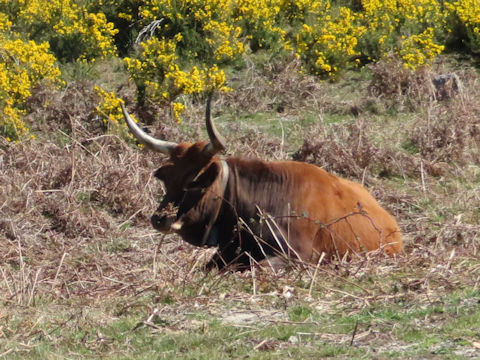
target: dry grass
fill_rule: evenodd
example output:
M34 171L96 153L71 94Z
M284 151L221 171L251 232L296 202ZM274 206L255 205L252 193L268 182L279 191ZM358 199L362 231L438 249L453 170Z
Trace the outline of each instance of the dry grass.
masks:
M324 91L314 77L307 75L299 77L300 61L294 57L286 59L282 58L277 60L273 59L266 63L256 64L247 60L247 70L241 73L241 77L234 77L231 81L231 86L237 90L227 94L218 104L235 113L253 113L271 111L286 115L297 112L303 107L307 106L319 111L324 107L326 101Z
M329 170L367 184L378 199L398 218L405 236L406 254L391 259L376 253L347 262L338 261L317 266L293 264L289 272L249 271L241 273L204 273L201 268L211 254L211 250L197 249L172 236L161 237L149 226L149 218L163 190L151 175L161 160L157 155L139 151L113 135L106 135L95 126L86 126L83 120L92 119L93 95L79 84L62 94L44 94L59 100L33 117L46 120L41 129L53 131L57 120L67 121L55 135L56 141L35 140L17 144L0 142L0 302L3 308L0 312L0 340L15 339L17 346L4 348L5 353L29 353L49 323L48 334L40 337L53 344L62 338L54 334L56 327L95 329L134 313L141 313L139 327L147 326L154 335L165 331L177 334L201 332L205 324L191 318L192 310L254 332L271 324L296 325L287 315L292 304L305 304L327 318L359 316L366 310L382 307L419 308L445 303L445 297L464 289L478 290L480 285L480 170L478 166L480 149L478 76L469 72L459 72L463 91L442 98L422 97L416 99L414 116L399 131L396 123L373 121L367 104L379 100L368 95L354 104L360 113L346 121L333 124L317 123L305 130L296 130L280 140L252 131L240 136L229 135L232 151L269 158L286 158L289 140L302 136L306 142L293 154L294 158L319 164ZM269 111L298 116L295 107L303 103L303 111L315 113L325 104L326 88L305 78L299 80L292 75L298 64L293 61L274 71L270 69L246 75L242 83L252 85L216 101L216 111ZM321 333L308 332L297 335L340 346L354 344L369 356L389 342L400 349L406 345L382 322L365 323L359 322L354 331L334 331L324 327ZM180 133L172 122L155 126L153 132L177 141L203 131L196 115L203 119L203 104L192 103L185 121L186 133ZM273 351L292 348L292 342L253 337L246 342L256 351ZM65 305L81 309L97 307L102 314L87 321L85 316L72 310L66 311L66 319L60 319L54 310L33 311L41 304L48 304L46 310ZM392 94L391 90L382 89L384 97L393 96L396 103L414 102L404 97L418 97L425 81L413 81L401 85L418 89ZM99 335L86 335L85 347L98 351L101 346L105 354L114 354L115 342L108 343ZM418 326L436 326L449 318L424 318ZM376 69L385 78L388 69Z

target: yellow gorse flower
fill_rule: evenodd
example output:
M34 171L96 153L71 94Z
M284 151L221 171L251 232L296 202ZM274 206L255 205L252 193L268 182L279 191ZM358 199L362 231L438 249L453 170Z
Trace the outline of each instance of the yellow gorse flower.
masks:
M310 71L316 74L333 76L337 72L339 67L343 67L350 59L359 54L357 49L358 39L362 37L366 30L364 26L357 24L357 15L348 8L340 7L338 13L330 12L320 13L313 25L304 24L297 35L297 53L298 57L304 60Z
M405 39L402 44L402 47L399 51L399 56L403 59L405 67L415 70L419 67L427 64L434 59L436 55L440 54L444 50L444 46L435 44L433 40L433 28L427 28L424 32L418 35L413 35Z
M109 92L98 86L94 87L95 92L99 95L101 99L100 103L96 106L96 112L102 117L105 124L108 124L109 121L117 125L119 124L123 124L123 115L121 111L121 104L123 101L119 98L118 98L114 92Z
M24 136L28 133L28 126L23 122L22 117L24 115L23 104L30 95L33 88L41 83L54 86L60 84L60 70L55 64L55 58L49 51L49 43L44 43L38 44L33 41L24 41L20 39L11 38L14 34L9 32L9 36L0 31L0 132L7 138L11 140L17 140Z
M175 102L172 105L173 115L174 119L179 123L181 122L181 118L180 115L184 112L185 108L185 105L181 103Z
M229 89L225 86L226 78L224 71L219 69L218 65L208 66L193 66L189 69L182 69L177 51L177 44L182 40L182 36L177 34L173 40L154 38L148 40L141 44L141 50L138 58L125 58L124 60L132 77L139 86L143 86L148 97L159 102L171 103L181 94L187 95L198 94L215 89L222 91L226 91Z
M96 107L96 113L102 118L105 125L110 131L124 138L127 138L133 140L134 138L128 129L127 125L123 120L123 114L121 108L122 99L118 97L113 91L108 91L99 86L95 86L94 90L101 99ZM130 113L130 115L135 122L138 122L134 115Z
M0 0L0 4L8 2L11 9L19 9L16 13L10 14L15 20L16 24L20 25L27 30L27 36L31 37L36 35L39 31L64 38L66 42L75 40L79 44L77 45L78 57L73 60L86 60L91 61L116 54L116 50L113 37L119 31L114 28L113 23L108 22L104 13L91 13L87 11L83 2L76 0L51 0L47 1L39 0Z

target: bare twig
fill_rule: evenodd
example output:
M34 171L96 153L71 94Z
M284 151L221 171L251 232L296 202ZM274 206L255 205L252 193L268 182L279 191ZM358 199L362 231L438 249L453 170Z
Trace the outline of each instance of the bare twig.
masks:
M348 345L352 346L354 341L355 336L357 332L358 325L358 321L356 321L354 327L352 334L351 341L350 339L350 344Z
M312 294L313 286L315 282L319 267L323 260L325 256L325 254L326 253L322 252L317 262L314 273L312 277L309 289L308 297L311 298Z

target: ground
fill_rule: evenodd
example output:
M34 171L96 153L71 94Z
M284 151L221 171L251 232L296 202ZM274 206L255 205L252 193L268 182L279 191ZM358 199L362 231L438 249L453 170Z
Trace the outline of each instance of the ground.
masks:
M227 155L256 156L266 159L295 159L312 162L336 174L364 184L397 219L404 234L405 254L390 258L375 252L361 258L316 265L294 264L286 271L205 272L202 267L213 251L191 247L174 235L159 235L148 222L163 190L151 174L164 158L143 150L94 116L95 100L92 83L99 81L115 86L127 80L104 70L109 66L100 63L96 80L71 80L67 88L55 93L42 93L42 88L31 98L29 116L36 138L12 144L0 139L0 358L175 358L190 359L289 358L449 359L480 358L480 110L477 72L467 63L442 58L432 68L411 76L395 64L382 63L367 69L347 72L334 83L299 75L296 60L276 64L275 71L258 66L234 78L231 84L235 91L217 96L213 103L215 123L228 140ZM206 139L203 121L204 102L185 99L187 109L181 124L172 121L166 112L149 129L170 141ZM130 83L121 88L128 103L134 111L134 87ZM431 80L449 73L454 81L439 89ZM153 106L146 113L157 111Z

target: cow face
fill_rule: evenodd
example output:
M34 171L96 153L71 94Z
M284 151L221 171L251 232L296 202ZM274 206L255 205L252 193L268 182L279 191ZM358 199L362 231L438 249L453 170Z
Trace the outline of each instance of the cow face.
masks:
M153 227L162 232L171 232L171 226L178 220L178 210L187 195L187 190L188 186L195 178L197 174L209 159L201 159L198 145L182 144L178 146L165 164L155 171L154 176L164 183L165 194L159 206L153 215L151 219ZM201 160L196 167L193 162L189 162L188 158L194 159L200 157Z
M178 233L187 241L195 245L203 245L201 240L206 241L203 236L209 227L210 220L215 217L221 204L222 192L222 180L220 176L221 168L217 159L205 156L202 150L207 145L204 143L198 143L193 145L181 144L178 150L179 155L172 156L169 161L155 172L155 177L163 182L166 193L160 204L151 219L153 227L162 232L169 232L174 231Z
M210 221L218 211L221 205L221 199L223 195L221 188L225 188L226 180L222 180L219 176L221 169L220 161L214 155L224 149L224 141L212 122L210 114L210 107L211 97L207 99L206 116L206 124L210 142L205 142L177 144L157 139L145 133L131 118L122 104L123 113L128 126L138 141L153 150L170 156L168 161L155 172L155 177L162 181L165 187L166 193L158 208L151 218L152 224L157 230L164 232L176 231L187 241L195 245L204 245L208 234Z

